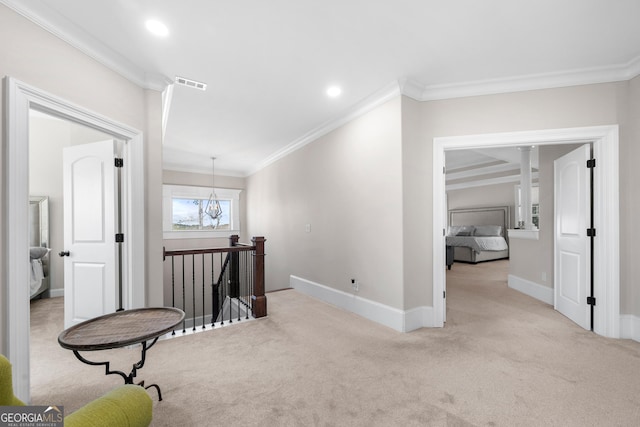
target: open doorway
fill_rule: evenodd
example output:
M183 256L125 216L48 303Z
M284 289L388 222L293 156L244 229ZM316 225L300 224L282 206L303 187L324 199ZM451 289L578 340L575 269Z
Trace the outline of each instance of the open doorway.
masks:
M491 275L493 286L513 289L545 303L548 309L553 310L555 281L554 276L554 189L556 178L554 171L554 162L583 144L550 145L518 147L482 148L445 151L446 167L446 189L449 233L446 240L448 245L464 245L466 240L473 247L447 247L454 255L452 270L447 271L446 279L448 303L454 304L461 294L471 299L486 296L487 286L466 287L464 282L475 282L482 276ZM524 227L524 208L521 195L521 166L524 155L525 164L530 163L531 207L531 228ZM450 237L451 230L460 230L460 224L472 230L472 235L468 237ZM585 223L590 217L589 208L578 211ZM467 289L464 293L455 292L450 284ZM583 282L584 291L588 290L590 281ZM464 265L460 263L472 263L476 261L483 264ZM487 249L478 253L473 249ZM586 165L580 163L586 173Z
M600 126L598 127L576 128L439 138L434 138L433 165L433 257L434 261L433 278L434 326L443 326L446 303L444 290L446 289L445 268L439 268L445 265L445 252L446 198L444 172L444 151L450 149L460 149L484 147L512 147L522 145L557 145L562 144L593 143L594 155L598 162L599 168L593 187L598 202L594 209L595 227L604 233L601 240L596 241L594 251L596 258L594 279L595 285L594 294L599 300L598 307L594 314L595 320L594 332L609 337L619 337L620 324L619 313L619 232L618 217L619 207L618 184L618 126Z
M46 298L63 296L63 260L57 253L63 250L63 169L62 156L63 148L92 142L105 140L112 137L108 134L62 118L30 109L29 114L29 194L30 198L48 198L48 246L50 250L43 273L48 284L40 296ZM30 228L30 235L34 232Z
M126 190L126 222L124 226L125 233L129 235L128 248L125 258L129 267L125 270L126 282L123 292L126 307L143 307L145 302L144 207L144 152L141 132L123 125L9 77L5 77L7 104L5 122L7 131L5 165L6 180L5 197L8 202L6 212L6 239L3 243L6 256L5 291L7 297L3 311L7 334L6 351L14 367L14 390L17 396L26 402L30 401L29 300L29 231L28 218L29 196L29 111L33 109L82 124L126 142L125 151L131 165L125 184Z
M29 188L30 205L34 204L33 200L46 200L48 206L47 213L44 208L32 211L41 214L38 221L30 215L29 225L31 274L30 283L30 360L31 390L35 391L42 379L47 377L50 366L49 355L56 351L57 342L41 339L43 330L50 331L50 336L60 333L65 326L51 320L64 317L65 304L63 300L65 291L64 260L59 254L69 250L64 243L64 199L65 195L64 186L63 153L67 148L112 139L108 134L75 122L35 110L29 109ZM40 237L40 244L35 246L34 234ZM92 301L84 300L83 305L93 305ZM41 259L34 257L46 253ZM43 225L36 228L36 224Z

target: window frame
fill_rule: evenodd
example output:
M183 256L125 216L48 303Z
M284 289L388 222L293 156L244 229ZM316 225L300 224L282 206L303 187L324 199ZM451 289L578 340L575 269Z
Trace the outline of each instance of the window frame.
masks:
M173 230L172 217L173 219L173 198L180 198L208 199L211 193L211 187L163 184L163 208L162 212L163 232L163 239L188 239L211 238L227 237L233 234L238 234L241 228L240 219L240 189L215 188L215 193L218 200L228 200L231 202L230 225L230 229L220 230Z

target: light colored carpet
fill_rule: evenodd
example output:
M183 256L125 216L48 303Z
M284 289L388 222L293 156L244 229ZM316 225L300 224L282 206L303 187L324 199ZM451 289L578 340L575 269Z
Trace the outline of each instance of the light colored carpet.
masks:
M448 274L448 321L444 329L425 329L402 334L288 289L268 294L269 317L203 333L160 342L148 352L147 362L137 378L160 384L164 400L158 403L155 391L149 391L154 400L154 426L536 426L640 426L640 342L602 338L580 328L548 306L506 287L507 261L475 265L456 264ZM105 377L101 367L85 366L68 351L58 347L56 339L63 326L61 299L35 301L32 305L32 404L63 404L67 413L121 383L119 377ZM115 359L128 372L129 364L137 360L138 350L116 350L89 355Z

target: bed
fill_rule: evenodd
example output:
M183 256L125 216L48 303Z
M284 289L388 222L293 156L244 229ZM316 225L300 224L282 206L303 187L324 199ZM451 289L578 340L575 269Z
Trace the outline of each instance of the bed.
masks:
M446 237L447 253L447 265L450 270L453 261L475 263L509 258L509 250L507 236L507 231L510 226L510 206L497 206L493 207L454 209L448 211L448 232Z

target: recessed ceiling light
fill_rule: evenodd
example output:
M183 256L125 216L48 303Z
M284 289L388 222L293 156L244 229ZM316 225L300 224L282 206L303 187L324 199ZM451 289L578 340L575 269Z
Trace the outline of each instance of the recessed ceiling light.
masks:
M342 91L340 87L336 86L332 86L327 89L327 96L331 97L332 98L338 97L341 93Z
M145 24L148 31L149 31L153 34L160 37L166 37L169 33L169 31L165 24L157 20L148 20Z

